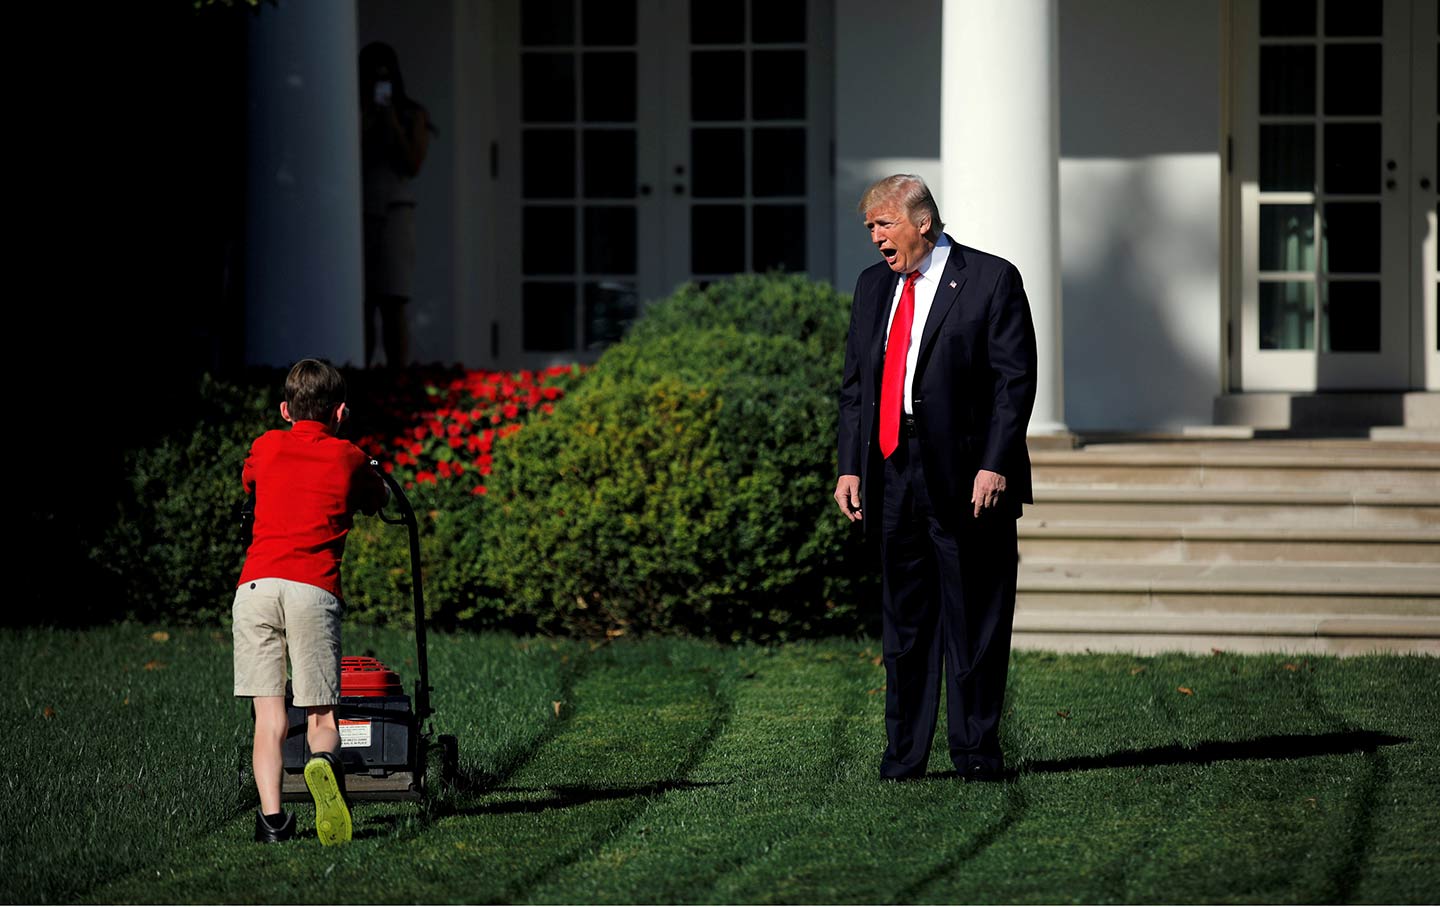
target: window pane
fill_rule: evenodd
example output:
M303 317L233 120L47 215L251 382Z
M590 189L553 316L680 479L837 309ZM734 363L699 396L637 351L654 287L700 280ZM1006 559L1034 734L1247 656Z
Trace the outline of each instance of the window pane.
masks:
M1260 83L1260 114L1309 114L1315 112L1316 78L1315 47L1272 46L1261 48Z
M757 43L780 43L784 42L803 43L806 37L806 0L751 0L752 39Z
M691 118L695 120L739 120L745 117L745 60L743 51L708 51L691 53Z
M1315 191L1315 166L1314 125L1260 125L1260 190L1265 191L1283 191L1288 190Z
M1262 0L1260 8L1260 33L1262 37L1299 36L1313 36L1316 32L1316 0Z
M702 198L743 197L746 167L744 143L744 130L740 128L696 129L691 131L692 196Z
M1381 206L1379 202L1328 203L1324 208L1324 245L1323 252L1326 270L1331 273L1379 273L1381 260Z
M525 350L541 352L571 351L575 349L575 284L567 282L546 283L525 282L522 289L522 341Z
M1383 32L1383 4L1377 0L1325 0L1325 33L1329 36L1381 36Z
M806 208L802 205L756 205L753 210L753 270L758 273L773 270L796 272L806 269Z
M756 128L753 134L753 194L757 196L804 196L806 189L806 134L804 128Z
M696 205L691 208L691 232L692 254L691 271L696 274L731 274L745 271L745 208L741 205Z
M1259 286L1259 318L1260 348L1268 350L1308 350L1314 348L1314 284L1297 282L1262 282Z
M575 196L575 137L572 130L525 130L522 136L522 191L525 198L570 198Z
M584 300L585 349L598 350L622 339L638 314L638 298L632 284L620 282L600 282L585 284Z
M527 45L562 45L574 43L574 0L526 0L521 6L521 43Z
M690 0L690 24L691 44L720 44L727 43L738 44L744 41L745 25L744 21L745 11L744 0Z
M1322 321L1322 349L1331 352L1380 352L1380 301L1381 287L1379 281L1344 281L1327 283L1327 300Z
M586 198L634 198L636 194L636 134L634 130L585 130L583 134L584 148L583 166L584 172L584 194Z
M1311 271L1314 266L1314 244L1313 205L1262 205L1260 209L1259 262L1261 271Z
M573 122L575 111L574 80L574 57L568 53L524 53L522 57L522 119L531 122Z
M1327 124L1324 129L1325 143L1325 168L1324 191L1331 193L1379 193L1382 169L1381 154L1381 125L1376 124Z
M526 206L523 213L523 239L522 262L523 274L530 275L572 274L575 269L575 210L568 206Z
M1325 55L1325 113L1335 115L1380 115L1382 107L1381 90L1382 66L1381 47L1377 44L1359 45L1327 45Z
M803 119L806 115L806 83L805 50L788 51L755 51L752 56L753 76L752 110L754 119Z
M587 45L632 45L636 43L636 0L582 0L582 29L583 43Z
M593 274L636 274L637 246L637 229L636 208L629 206L589 207L584 211L584 259L586 272Z
M583 109L585 120L595 122L634 122L636 118L636 55L632 52L613 52L609 53L586 53L583 57Z

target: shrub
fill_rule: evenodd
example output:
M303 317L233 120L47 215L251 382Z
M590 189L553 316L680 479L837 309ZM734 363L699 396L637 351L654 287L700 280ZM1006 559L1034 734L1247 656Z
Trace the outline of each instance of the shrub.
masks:
M846 524L830 511L835 469L836 385L849 306L831 289L795 278L744 278L698 290L690 286L653 308L628 339L606 351L585 383L544 422L498 444L489 497L466 547L483 552L463 583L476 590L475 607L495 606L504 615L532 614L539 628L581 632L677 630L733 638L771 638L855 629L855 591L849 580Z

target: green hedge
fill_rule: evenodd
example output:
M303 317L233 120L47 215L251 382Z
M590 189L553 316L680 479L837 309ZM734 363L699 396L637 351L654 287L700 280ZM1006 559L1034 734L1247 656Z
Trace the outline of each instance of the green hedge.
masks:
M524 430L497 447L497 469L478 525L468 531L482 555L469 572L481 608L487 595L504 616L530 615L540 628L576 632L676 630L730 638L770 638L852 631L859 623L851 571L856 559L847 524L833 512L835 401L849 303L828 287L796 277L752 277L685 289L650 310L630 338L605 352L584 384L561 404L552 418Z

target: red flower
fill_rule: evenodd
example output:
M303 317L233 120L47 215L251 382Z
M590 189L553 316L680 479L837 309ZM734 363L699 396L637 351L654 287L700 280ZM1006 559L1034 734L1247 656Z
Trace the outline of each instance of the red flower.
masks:
M416 440L424 440L427 436L428 432L425 426L416 426L411 429L411 431Z
M543 413L548 414L546 415L554 413L554 408L553 404L549 403L545 403L540 406Z
M488 490L486 486L482 485L475 485L471 491L472 495L483 496L488 494Z
M517 406L513 404L506 404L502 411L505 419L513 419L517 418L519 414L519 410Z
M464 441L460 437L456 436L454 437L450 437L447 441L449 447L453 449L458 449L463 445Z
M383 471L388 474L393 474L395 464L390 462L384 462L382 466Z

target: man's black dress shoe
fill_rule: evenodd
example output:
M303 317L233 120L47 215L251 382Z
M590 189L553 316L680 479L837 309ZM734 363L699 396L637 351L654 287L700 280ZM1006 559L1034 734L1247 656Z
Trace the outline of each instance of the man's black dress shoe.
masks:
M966 768L957 770L958 777L965 781L990 782L999 781L1005 779L1005 773L1002 767L979 761L967 763Z
M254 836L254 840L259 843L276 843L288 840L294 836L296 827L296 820L294 813L282 812L283 817L278 826L271 826L267 821L263 813L257 811Z

